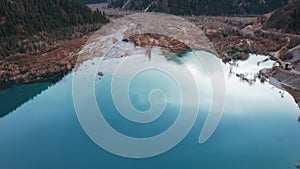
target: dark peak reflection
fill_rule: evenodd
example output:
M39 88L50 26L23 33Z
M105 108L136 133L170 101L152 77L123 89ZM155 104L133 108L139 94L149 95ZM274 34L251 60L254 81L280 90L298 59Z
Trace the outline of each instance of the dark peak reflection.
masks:
M1 89L0 92L0 105L1 103L0 112L0 118L1 118L7 115L11 112L15 110L22 105L27 102L31 100L36 96L41 93L45 90L50 86L54 84L53 83L47 82L43 82L41 83L27 84L14 86L10 88L6 89Z

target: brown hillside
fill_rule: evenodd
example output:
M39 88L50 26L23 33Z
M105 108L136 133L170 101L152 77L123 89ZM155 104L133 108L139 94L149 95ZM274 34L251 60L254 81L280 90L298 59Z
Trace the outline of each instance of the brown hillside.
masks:
M271 29L282 30L283 32L296 34L300 34L300 1L294 2L289 4L273 12L266 22L264 24L263 29Z

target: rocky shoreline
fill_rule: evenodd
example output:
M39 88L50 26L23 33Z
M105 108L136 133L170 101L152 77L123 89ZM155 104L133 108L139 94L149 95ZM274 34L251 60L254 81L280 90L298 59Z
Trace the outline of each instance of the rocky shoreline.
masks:
M267 70L262 70L258 76L262 82L263 81L268 80L273 85L291 94L300 108L300 35L283 33L279 30L276 31L272 30L263 30L263 22L265 15L259 18L254 20L250 20L250 24L246 21L240 20L241 27L235 27L234 24L238 18L223 18L223 20L219 21L220 26L215 21L213 27L211 27L203 20L198 21L196 17L186 18L188 19L203 30L216 50L219 58L223 60L224 63L230 62L231 63L240 60L247 60L250 54L259 54L268 56L279 64L279 66L275 66L271 69ZM138 34L123 40L124 41L132 42L137 46L147 47L148 46L159 46L165 48L167 48L174 53L179 53L189 49L190 48L180 41L175 41L170 38L155 34ZM205 27L201 25L207 25Z
M279 30L263 30L264 16L257 18L220 17L188 17L186 19L192 22L202 30L211 42L219 57L224 63L240 60L244 60L248 59L250 53L268 55L272 59L278 62L279 66L274 67L270 70L260 72L263 78L272 78L277 80L282 85L276 86L289 92L295 99L300 107L300 78L298 73L300 70L300 58L298 53L299 49L295 47L300 44L300 35L283 33ZM31 83L43 81L56 81L72 70L77 61L78 53L92 34L91 33L79 39L71 40L65 40L59 41L52 45L46 52L28 56L23 54L19 54L0 60L0 87L9 87L14 84ZM123 39L123 41L134 43L137 46L145 47L158 46L168 49L169 52L178 54L187 51L193 47L188 46L187 42L182 42L174 38L159 34L148 33L144 34L139 34Z
M211 18L211 20L200 18L200 19L196 17L188 18L197 25L202 28L212 43L216 50L219 58L223 60L224 63L230 62L234 62L238 60L247 60L250 54L260 54L268 56L279 64L278 66L274 66L272 69L260 71L260 77L262 81L267 80L273 85L291 94L300 108L300 35L284 33L280 30L269 29L265 30L263 28L264 22L266 22L268 15L265 15L256 19L229 18L231 17L219 18Z
M293 96L295 100L299 107L300 109L300 44L292 49L284 51L284 52L281 51L276 52L273 54L276 59L277 57L280 62L279 66L274 66L273 68L259 71L261 72L259 73L270 80L271 78L270 83L277 87L287 91L289 93ZM281 56L280 52L283 54Z

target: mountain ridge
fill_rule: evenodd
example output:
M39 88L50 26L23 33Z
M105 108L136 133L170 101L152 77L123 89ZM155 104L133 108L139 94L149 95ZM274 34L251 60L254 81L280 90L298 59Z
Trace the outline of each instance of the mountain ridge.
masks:
M279 9L274 11L267 17L266 18L263 24L263 29L273 29L280 30L286 33L299 34L300 34L300 1L289 1L291 2L287 5Z
M125 0L127 1L121 0L108 0L109 7L114 8L119 8L133 10L145 10L155 12L163 12L178 15L215 15L213 16L222 15L258 15L270 12L275 10L287 4L289 0L228 0L224 1L214 0L184 0L186 1L178 0Z

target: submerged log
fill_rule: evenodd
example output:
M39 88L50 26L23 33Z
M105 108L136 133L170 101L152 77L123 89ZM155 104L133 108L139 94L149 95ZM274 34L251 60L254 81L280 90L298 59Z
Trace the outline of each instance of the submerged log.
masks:
M99 71L101 72L98 72L98 76L102 77L103 76L104 76L103 72Z
M299 160L296 164L296 168L300 168L300 162ZM299 116L299 118L300 118L300 117Z

